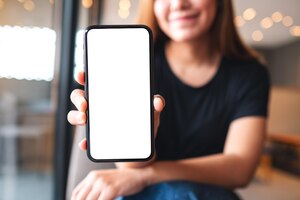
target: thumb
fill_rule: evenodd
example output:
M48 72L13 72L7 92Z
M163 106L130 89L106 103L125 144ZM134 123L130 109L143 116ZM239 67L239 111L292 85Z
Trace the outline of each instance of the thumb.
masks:
M160 95L154 95L154 101L153 99L154 108L156 112L161 112L163 109L165 105L165 99Z
M154 95L153 103L154 105L154 126L155 130L154 131L154 135L155 139L157 135L157 131L160 124L160 114L164 108L165 104L165 101L163 97L159 95Z

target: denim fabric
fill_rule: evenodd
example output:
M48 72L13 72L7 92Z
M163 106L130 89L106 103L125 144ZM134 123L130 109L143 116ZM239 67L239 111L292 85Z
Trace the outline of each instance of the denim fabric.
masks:
M174 181L170 182L165 182L145 188L142 192L131 196L120 197L115 200L241 200L236 194L229 190L225 189L221 187L201 184L191 182L183 181Z

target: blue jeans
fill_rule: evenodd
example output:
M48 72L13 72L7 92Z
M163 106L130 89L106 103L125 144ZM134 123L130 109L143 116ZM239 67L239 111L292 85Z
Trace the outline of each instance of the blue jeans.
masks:
M131 196L121 197L117 198L117 200L239 200L240 198L234 193L230 190L225 189L221 187L196 183L184 181L173 181L169 182L165 182L148 187L139 193Z

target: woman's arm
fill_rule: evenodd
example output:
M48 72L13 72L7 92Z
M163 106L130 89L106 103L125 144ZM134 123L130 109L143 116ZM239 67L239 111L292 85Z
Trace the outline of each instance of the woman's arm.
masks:
M146 185L150 185L165 181L176 180L187 180L210 184L215 184L229 188L241 187L247 185L252 178L259 160L259 157L263 146L266 133L265 127L266 121L264 117L243 117L232 122L230 126L223 153L214 155L168 162L157 162L145 168L142 173L145 179Z
M144 167L143 173L147 173L146 180L148 184L152 184L166 180L174 180L178 179L198 181L199 182L217 184L229 187L234 187L246 185L251 179L258 161L265 137L265 127L266 121L264 117L243 117L232 122L230 126L225 145L224 150L222 154L208 156L171 162L155 162L155 157L151 160L147 162L119 163L118 168L140 168ZM85 112L87 105L87 103L84 97L84 91L80 90L74 90L71 95L71 99L79 111L70 111L68 115L69 122L76 125L84 125L86 120ZM164 101L162 98L154 98L154 105L156 105L156 99L159 103L161 107L156 110L159 111L155 113L155 130L159 125L159 115L164 105ZM84 76L82 71L77 77L77 81L82 84L84 83ZM81 149L86 150L86 140L83 140L80 144Z
M196 158L165 162L156 162L143 168L133 168L125 167L121 169L107 170L98 170L90 172L88 176L75 188L72 195L72 199L92 199L100 197L106 199L113 199L119 196L130 195L141 191L144 187L165 181L178 180L184 180L217 185L229 188L234 188L244 186L251 180L257 164L265 136L265 119L261 117L245 117L234 121L230 127L223 153Z

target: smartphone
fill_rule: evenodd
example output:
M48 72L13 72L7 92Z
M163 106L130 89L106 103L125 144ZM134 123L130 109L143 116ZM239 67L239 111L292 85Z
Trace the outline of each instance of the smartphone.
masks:
M153 75L152 68L153 42L151 29L143 25L100 25L98 26L91 26L86 29L84 36L85 85L85 93L88 104L87 113L86 135L87 139L87 154L90 159L95 162L144 161L149 160L153 155L154 144L153 131Z

